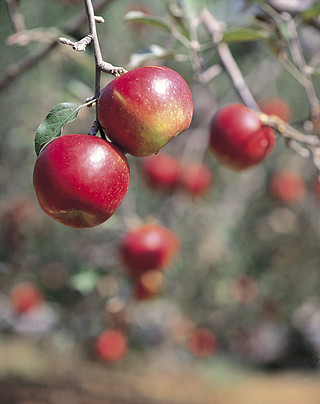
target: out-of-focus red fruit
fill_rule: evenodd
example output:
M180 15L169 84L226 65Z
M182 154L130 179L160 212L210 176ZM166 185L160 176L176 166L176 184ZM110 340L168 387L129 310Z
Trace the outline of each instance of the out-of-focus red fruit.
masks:
M172 156L166 153L160 152L161 153L144 158L142 167L143 173L147 183L151 188L159 190L168 191L172 190L176 186L178 181L180 165L179 161Z
M106 330L100 334L95 341L94 346L95 353L98 358L103 361L108 362L116 362L123 358L127 351L127 339L125 335L121 331L117 330Z
M202 163L192 163L188 165L184 165L180 172L180 176L179 180L182 187L186 192L193 196L202 196L206 194L209 190L211 185L212 180L212 176L211 171L208 166Z
M191 352L196 356L201 358L205 358L215 354L218 349L218 342L217 338L213 332L207 329L201 328L194 329L188 341L188 347Z
M134 297L138 300L147 300L157 296L160 292L164 284L164 275L162 271L156 270L149 270L142 274L139 278L134 281Z
M145 272L149 270L162 270L169 267L175 254L180 249L180 243L178 238L174 232L156 223L148 223L142 225L127 232L119 247L121 260L130 275L134 277L138 277Z
M260 102L260 108L262 112L268 115L275 115L281 119L286 122L289 122L291 118L291 109L289 105L286 101L282 99L277 97L273 97Z
M14 311L20 314L24 314L41 305L44 303L44 296L42 292L38 287L33 284L28 282L23 282L25 283L18 284L11 290L10 297L11 304Z
M273 196L280 201L286 203L292 203L301 201L305 195L306 191L305 183L301 176L297 173L287 170L281 170L273 175L270 182L270 190Z
M257 113L242 104L229 104L219 109L214 116L211 122L210 129L210 137L209 148L221 164L223 164L235 170L242 170L256 165L263 161L273 150L275 142L275 136L274 131L263 123Z

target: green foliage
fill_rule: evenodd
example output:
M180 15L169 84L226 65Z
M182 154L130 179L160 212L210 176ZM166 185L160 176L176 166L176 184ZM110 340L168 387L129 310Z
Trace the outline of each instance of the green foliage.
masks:
M46 145L55 138L61 136L63 127L77 118L78 114L85 105L80 105L73 103L66 102L57 105L52 108L49 112L45 119L38 127L35 137L35 151L38 156L41 150Z

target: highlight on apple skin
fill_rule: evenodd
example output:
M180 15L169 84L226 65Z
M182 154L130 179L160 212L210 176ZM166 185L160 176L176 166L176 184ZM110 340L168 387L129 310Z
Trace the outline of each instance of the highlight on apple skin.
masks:
M185 80L175 71L167 67L154 65L136 68L114 79L102 90L97 107L99 123L105 132L107 137L129 154L139 157L146 156L156 153L172 139L183 132L190 126L193 114L193 104L191 92Z
M101 138L95 136L71 134L59 137L50 142L41 152L36 161L33 176L34 189L40 206L47 215L59 222L74 228L88 228L96 226L104 222L112 216L121 204L127 192L130 179L130 171L126 157L116 146Z

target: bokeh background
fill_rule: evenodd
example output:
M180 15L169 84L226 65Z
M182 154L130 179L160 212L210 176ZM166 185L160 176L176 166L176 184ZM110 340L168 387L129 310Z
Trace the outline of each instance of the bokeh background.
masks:
M320 341L320 197L316 188L317 170L310 158L302 158L279 137L273 154L261 165L242 172L235 172L219 164L208 149L209 125L216 110L226 103L241 102L226 72L219 69L219 58L205 29L199 29L204 67L216 66L214 78L200 81L194 70L192 55L171 33L153 26L137 25L124 20L124 15L144 3L145 11L172 23L174 13L182 10L189 19L186 26L206 7L219 19L235 30L250 24L257 15L263 20L257 3L232 0L185 1L181 2L154 0L139 3L122 0L109 1L100 13L106 21L97 27L103 58L112 64L130 69L144 64L164 64L180 73L189 84L194 99L194 117L190 128L167 145L162 152L174 156L184 164L195 162L207 165L212 173L211 187L204 195L196 197L175 188L168 193L150 188L143 174L143 158L128 157L131 173L131 182L127 196L115 215L102 225L86 230L70 229L50 219L39 208L33 191L32 174L35 161L34 138L37 127L54 105L65 101L81 104L94 92L94 58L90 47L81 54L67 46L59 45L12 81L5 77L17 68L19 62L48 46L60 36L72 37L78 40L87 34L87 22L71 30L71 22L84 8L82 2L62 0L21 0L19 7L28 33L16 35L9 17L7 0L0 0L0 134L0 377L0 398L12 390L18 393L23 385L28 395L55 394L59 390L62 397L72 396L70 386L82 386L82 400L88 392L97 394L83 402L125 402L212 403L212 396L219 403L252 403L260 393L261 403L282 402L292 394L292 403L320 403L320 388L318 384ZM278 37L271 40L230 41L229 46L257 102L278 96L287 102L291 110L290 124L306 131L310 117L308 102L303 86L279 59L283 44L279 27L271 24ZM127 231L147 220L153 220L174 231L182 247L165 274L165 282L160 294L150 300L140 301L134 297L131 281L119 258L119 245ZM96 337L104 330L117 326L125 333L128 343L127 355L116 363L102 363L93 354L92 346ZM307 63L314 67L314 86L319 95L320 32L317 17L308 25L297 18L301 44ZM304 193L299 200L291 202L278 199L270 189L271 178L282 169L298 174L304 182ZM12 306L12 289L25 281L41 290L44 303L26 314L17 314ZM202 357L187 344L192 332L198 329L210 330L218 343ZM84 108L75 121L65 127L64 133L88 133L94 119L94 108ZM112 80L112 76L102 75L102 87ZM43 390L37 394L36 384L40 379ZM109 397L103 387L107 384Z

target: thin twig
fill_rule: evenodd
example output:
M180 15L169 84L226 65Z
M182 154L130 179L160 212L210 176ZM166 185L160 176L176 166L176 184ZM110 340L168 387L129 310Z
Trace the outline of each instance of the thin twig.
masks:
M232 81L234 86L243 102L249 107L254 110L259 110L259 107L246 83L241 71L239 67L235 61L231 52L227 44L221 41L223 34L224 24L223 24L215 18L207 8L204 8L201 13L201 18L208 30L212 37L213 42L214 42L221 61Z
M17 79L23 74L34 66L53 51L60 43L57 36L56 39L42 47L41 48L29 53L27 56L16 62L8 66L4 73L0 77L0 91L7 88ZM85 9L77 14L74 18L67 22L62 29L62 31L71 36L85 23L87 19L87 15ZM96 11L100 11L106 6L112 3L115 0L96 0L94 3L94 7Z
M304 79L302 83L305 90L306 94L310 107L311 115L311 119L320 117L320 103L316 93L315 88L313 84L311 75L309 72L307 64L302 50L300 41L295 22L291 15L285 12L281 13L281 17L286 24L290 35L290 39L288 43L291 54L292 57Z

